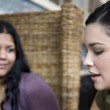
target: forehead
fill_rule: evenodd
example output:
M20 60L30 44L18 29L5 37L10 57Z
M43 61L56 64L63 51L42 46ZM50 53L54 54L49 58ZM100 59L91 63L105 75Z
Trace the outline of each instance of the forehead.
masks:
M92 23L94 24L90 24L86 27L85 32L84 39L84 43L87 45L91 43L99 42L100 43L106 43L104 44L108 43L110 46L110 37L107 35L103 26L97 23Z
M2 44L7 45L5 44L10 45L14 44L13 38L10 34L4 33L0 33L0 46Z

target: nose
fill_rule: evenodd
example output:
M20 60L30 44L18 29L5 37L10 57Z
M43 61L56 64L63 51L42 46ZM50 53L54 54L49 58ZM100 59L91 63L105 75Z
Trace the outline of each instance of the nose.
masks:
M94 65L92 55L88 53L87 54L85 58L84 57L83 63L85 66L90 68L91 67Z
M5 50L0 50L0 60L2 60L6 59L6 54Z

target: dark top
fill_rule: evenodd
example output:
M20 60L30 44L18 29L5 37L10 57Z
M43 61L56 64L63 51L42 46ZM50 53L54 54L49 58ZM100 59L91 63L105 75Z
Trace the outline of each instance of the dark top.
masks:
M95 98L97 104L100 109L101 110L110 110L110 91L106 90L102 90L104 91L98 91Z
M19 102L19 110L60 110L59 107L57 100L54 94L51 89L38 75L30 73L31 74L24 74L22 75L19 87L20 91ZM4 105L4 110L11 110L10 101L9 99Z

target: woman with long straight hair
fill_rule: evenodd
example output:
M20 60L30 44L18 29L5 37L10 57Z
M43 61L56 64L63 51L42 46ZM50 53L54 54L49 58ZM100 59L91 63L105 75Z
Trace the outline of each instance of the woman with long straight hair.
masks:
M85 25L86 23L85 35L84 39L84 43L87 49L87 53L84 62L84 66L85 64L88 68L88 70L91 74L92 75L91 78L92 79L94 83L94 87L96 88L98 92L96 94L94 101L90 110L110 110L110 0L109 0L104 4L103 4L99 7L94 10L87 19Z

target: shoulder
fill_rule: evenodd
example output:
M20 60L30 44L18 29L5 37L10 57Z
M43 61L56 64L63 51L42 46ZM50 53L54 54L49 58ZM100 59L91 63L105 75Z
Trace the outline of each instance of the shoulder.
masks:
M106 101L107 91L105 90L101 91L98 91L96 94L95 99L96 103L99 108L104 108L106 103Z
M28 82L29 80L32 84L34 81L40 82L43 81L42 77L40 75L32 73L23 73L21 77L21 83L30 83Z
M35 110L37 109L35 108L39 108L41 110L59 110L59 105L57 101L56 97L53 92L52 90L40 76L36 74L28 73L30 74L23 74L21 79L20 86L20 98L22 102L25 102L28 107L29 108ZM22 101L23 100L25 101Z
M37 74L31 73L24 73L21 78L20 85L20 89L24 89L25 87L25 91L28 92L33 92L35 90L40 91L38 90L46 89L44 90L50 89L50 88L46 82L44 81L42 77Z
M104 101L106 97L107 93L108 92L104 90L102 91L98 91L96 94L95 98L97 102L100 101Z

